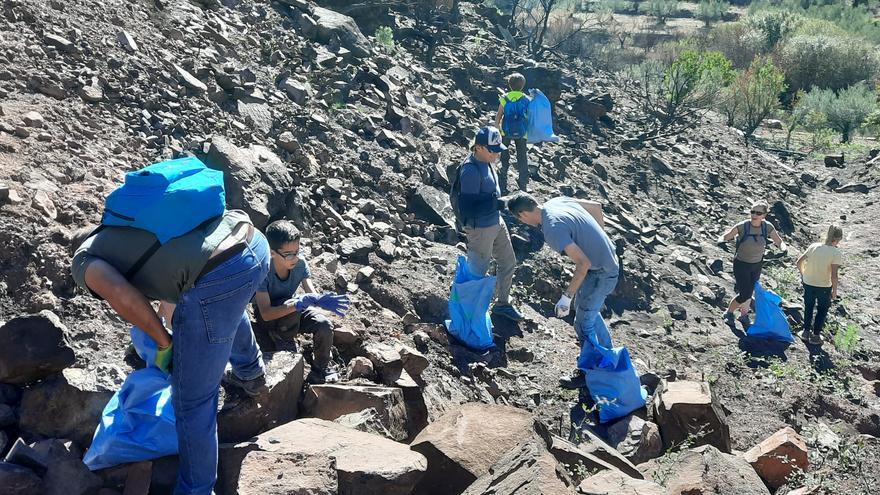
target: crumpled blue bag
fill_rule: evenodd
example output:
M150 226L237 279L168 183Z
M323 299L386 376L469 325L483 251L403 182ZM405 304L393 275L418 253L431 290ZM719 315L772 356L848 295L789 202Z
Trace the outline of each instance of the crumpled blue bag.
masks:
M104 408L101 420L95 432L91 445L82 460L91 471L122 464L147 460L178 453L178 443L174 413L171 397L171 377L153 364L157 349L154 341L139 328L133 327L131 331L132 341L139 356L148 363L148 367L132 372Z
M477 351L484 351L494 347L492 331L492 324L489 312L489 306L493 296L496 280L496 276L476 276L470 270L466 257L459 255L455 278L452 285L448 306L451 319L444 321L449 333L468 347Z
M755 287L755 322L746 330L748 336L791 343L794 339L791 333L789 322L780 306L782 298L771 290L764 289L757 281Z
M591 396L599 408L599 423L605 423L624 416L646 405L647 392L641 385L639 377L632 363L628 350L624 347L607 348L599 344L595 335L591 335L584 343L577 365L584 373Z
M527 142L531 144L543 142L558 142L560 138L553 132L552 110L550 100L538 89L531 89L530 92L531 101L528 108L529 121L528 128Z

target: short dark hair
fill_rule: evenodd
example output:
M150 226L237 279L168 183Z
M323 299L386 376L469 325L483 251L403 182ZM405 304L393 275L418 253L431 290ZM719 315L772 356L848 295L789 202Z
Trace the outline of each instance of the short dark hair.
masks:
M275 250L279 249L285 244L292 242L299 241L301 237L301 233L297 227L289 220L278 220L268 225L265 232L265 236L271 249Z
M507 201L507 206L509 211L513 216L518 218L519 214L526 212L530 212L534 210L538 207L538 203L533 196L524 192L517 193Z
M517 72L510 75L507 80L509 88L513 91L522 91L525 85L526 79L522 74Z

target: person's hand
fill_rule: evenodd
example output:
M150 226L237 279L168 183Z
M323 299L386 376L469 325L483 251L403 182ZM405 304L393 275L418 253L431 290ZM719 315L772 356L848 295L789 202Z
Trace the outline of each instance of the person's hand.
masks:
M788 254L789 248L789 246L783 241L780 245L779 247L781 251L785 254Z
M572 299L565 294L563 294L557 303L555 307L555 313L558 318L563 318L569 315L570 311L570 307Z
M165 373L170 374L172 370L173 342L170 342L167 347L157 346L157 350L154 363L159 369Z
M839 300L839 296L836 290L834 291L832 291L831 298L834 302L835 301Z
M343 317L350 307L350 302L347 295L340 295L333 292L329 292L320 296L316 303L319 307L332 312Z
M320 295L313 293L309 293L294 297L284 302L285 306L294 308L298 311L302 311L316 304L320 298Z

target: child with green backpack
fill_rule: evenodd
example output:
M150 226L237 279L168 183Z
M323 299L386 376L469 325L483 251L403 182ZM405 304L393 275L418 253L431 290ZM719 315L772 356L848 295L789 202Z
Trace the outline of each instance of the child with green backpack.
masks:
M529 121L528 111L531 98L523 92L526 81L524 76L519 73L512 73L507 80L510 91L501 97L495 120L495 127L501 129L503 137L503 144L509 148L502 152L501 157L502 165L498 175L499 185L502 195L507 194L507 175L509 167L510 157L509 147L512 141L516 147L518 179L517 180L518 188L526 192L529 176L527 152L527 145Z

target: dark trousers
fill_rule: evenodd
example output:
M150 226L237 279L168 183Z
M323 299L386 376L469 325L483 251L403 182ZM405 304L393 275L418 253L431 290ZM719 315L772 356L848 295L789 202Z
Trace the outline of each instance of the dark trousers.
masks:
M759 279L761 274L763 262L753 263L747 263L734 258L733 266L733 270L735 281L735 287L737 294L736 301L741 304L749 300L753 295L755 284Z
M256 332L266 332L277 350L295 350L295 336L300 333L308 333L313 335L313 367L325 369L331 360L331 350L333 343L333 334L331 322L320 312L310 307L301 312L295 312L289 315L270 321L263 321L257 310L257 323L255 327Z
M804 329L805 333L812 332L816 334L820 334L823 328L831 302L831 287L815 287L804 283ZM817 304L815 319L813 319L814 308Z
M518 175L517 183L520 190L525 190L527 186L529 178L527 151L527 138L522 138L514 140L505 136L502 143L509 148L501 153L501 161L502 165L498 175L499 187L503 194L507 194L507 177L510 161L510 148L509 150L512 141L516 147L517 167Z

